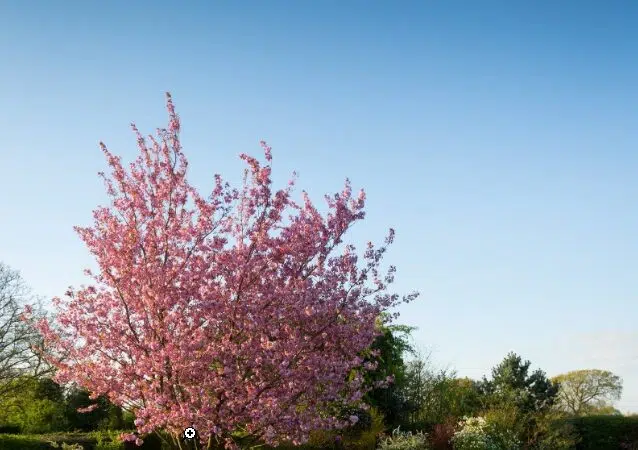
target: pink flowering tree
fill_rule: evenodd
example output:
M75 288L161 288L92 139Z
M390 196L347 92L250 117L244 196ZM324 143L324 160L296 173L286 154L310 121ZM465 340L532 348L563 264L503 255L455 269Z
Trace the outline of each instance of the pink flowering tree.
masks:
M375 319L386 310L417 295L402 297L386 292L393 279L394 267L381 274L379 266L387 245L394 239L392 229L381 248L369 243L360 261L351 245L341 244L346 231L364 216L364 192L353 195L348 180L342 192L326 197L328 212L322 215L304 192L299 203L291 197L294 179L286 188L274 191L271 182L271 149L262 141L265 163L241 154L247 165L243 186L234 190L216 174L211 195L202 197L186 180L187 164L179 139L180 122L168 93L169 128L158 130L157 137L144 137L134 125L140 155L128 168L101 143L112 174L100 173L113 204L94 210L94 226L75 228L99 263L99 273L85 272L94 282L77 290L70 288L63 299L53 299L58 311L55 320L41 320L37 325L45 340L44 352L57 367L56 382L74 382L91 391L93 398L106 395L112 402L134 412L137 433L122 437L140 444L143 434L161 431L177 449L182 447L181 436L186 427L196 428L201 446L235 448L234 436L239 431L273 445L284 440L302 444L313 429L346 427L347 423L330 411L335 402L362 406L364 370L374 370L374 364L363 365L362 355L376 337ZM61 362L56 356L64 352L68 357Z

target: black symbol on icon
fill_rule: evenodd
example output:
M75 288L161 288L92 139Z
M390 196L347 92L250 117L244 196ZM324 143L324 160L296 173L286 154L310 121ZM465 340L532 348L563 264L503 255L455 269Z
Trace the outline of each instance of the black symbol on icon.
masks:
M184 438L190 440L194 439L196 435L196 431L193 427L189 427L185 429L183 433Z

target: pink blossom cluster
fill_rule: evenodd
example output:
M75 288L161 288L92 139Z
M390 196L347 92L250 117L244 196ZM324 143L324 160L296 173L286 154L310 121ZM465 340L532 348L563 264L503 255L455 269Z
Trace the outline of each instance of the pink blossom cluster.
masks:
M244 154L240 157L248 164L242 188L234 190L217 174L211 194L204 198L186 181L187 163L179 140L180 122L168 94L169 127L145 138L134 126L140 154L128 168L101 143L112 172L109 177L101 172L113 204L94 210L94 226L75 228L99 263L100 273L85 272L95 281L54 300L58 310L54 321L41 320L38 325L46 341L45 351L57 367L57 382L74 382L135 412L138 435L163 429L177 437L186 427L194 426L203 442L214 438L232 448L231 432L241 429L275 445L282 440L304 443L312 429L346 426L349 421L342 421L328 413L331 403L340 400L360 405L365 392L362 371L374 369L374 364L364 367L361 355L377 335L375 319L384 311L417 295L402 297L386 292L394 278L394 266L382 275L379 268L383 254L395 235L392 230L381 248L369 243L361 261L353 246L341 243L351 225L364 218L365 193L353 194L348 180L340 193L326 197L329 212L321 215L305 192L300 203L292 200L293 179L285 189L271 190L271 149L262 141L265 163ZM139 436L133 435L124 437L141 443ZM66 357L61 363L55 356L65 352ZM347 376L359 367L358 376Z

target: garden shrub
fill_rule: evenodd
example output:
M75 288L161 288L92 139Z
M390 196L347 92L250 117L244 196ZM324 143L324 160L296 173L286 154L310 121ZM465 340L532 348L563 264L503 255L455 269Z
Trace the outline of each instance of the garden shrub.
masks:
M106 407L105 416L100 419L97 424L97 430L122 430L127 428L134 429L134 426L131 422L131 426L126 426L124 421L123 412L121 408L109 402Z
M14 389L3 400L0 410L0 422L6 427L4 432L23 433L45 433L55 431L60 427L64 427L66 423L61 388L49 379L38 379L27 377L22 377L14 381L16 384Z
M429 436L430 443L433 450L452 450L452 439L454 435L455 429L455 423L448 421L442 424L435 424Z
M452 438L453 446L455 450L508 450L517 449L522 446L514 431L501 424L490 423L483 417L471 417L464 420L459 423L459 429Z
M391 436L387 437L381 441L378 447L379 450L422 450L430 448L427 436L427 434L420 432L413 433L411 432L401 432L399 427L393 431Z
M21 432L26 433L46 433L56 431L66 423L63 406L56 402L46 399L40 400L33 400L29 406L16 411L14 416L19 422L21 428Z
M604 416L586 416L570 419L568 422L574 426L581 440L576 447L579 450L607 450L632 449L638 447L638 416L626 416L606 415Z
M375 449L377 441L377 436L384 432L384 424L383 415L375 408L371 408L367 411L368 419L367 425L365 429L359 428L355 428L345 435L343 444L345 449L350 450L360 450Z
M121 429L126 430L131 430L135 429L134 423L135 417L135 416L132 412L123 410L125 411L122 411L122 417L123 425ZM113 428L114 430L117 428Z
M471 417L463 420L458 424L459 429L455 432L452 440L454 450L493 450L495 448L487 433L487 423L483 417Z
M531 425L529 416L521 413L518 408L511 405L505 405L498 409L487 410L484 415L486 423L486 431L494 447L500 449L513 449L520 448L524 438L528 431L527 427Z
M88 432L93 431L99 428L105 429L105 423L108 423L109 417L109 401L103 397L96 400L90 399L90 394L87 390L74 386L66 392L65 403L65 415L69 424L68 429ZM85 408L95 404L99 406L90 412L79 412L78 409Z
M580 441L576 428L570 422L566 420L566 414L556 411L552 411L535 417L535 426L531 436L531 448L538 450L571 450L576 448L576 444Z

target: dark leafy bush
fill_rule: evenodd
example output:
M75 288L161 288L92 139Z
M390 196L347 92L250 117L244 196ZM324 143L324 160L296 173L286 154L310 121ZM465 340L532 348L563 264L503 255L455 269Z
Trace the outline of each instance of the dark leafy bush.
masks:
M370 412L359 408L344 408L341 413L341 419L348 420L352 416L357 417L357 421L350 429L354 432L362 431L367 430L371 427L372 423L372 418Z
M559 411L552 411L539 415L533 418L533 425L528 442L533 450L574 450L580 439L576 429L572 423L568 419L570 416Z
M65 400L65 415L68 421L70 430L89 431L93 431L99 428L105 429L105 425L109 420L109 403L103 398L93 400L89 398L89 392L83 389L77 387L73 387L67 392ZM88 407L94 404L98 404L97 408L90 412L79 412L78 409Z
M608 450L631 449L638 448L638 416L625 416L605 415L603 416L587 416L571 419L570 422L575 428L581 440L576 448L579 450Z
M21 428L19 425L11 424L8 424L4 425L0 425L0 434L17 434L21 433Z

